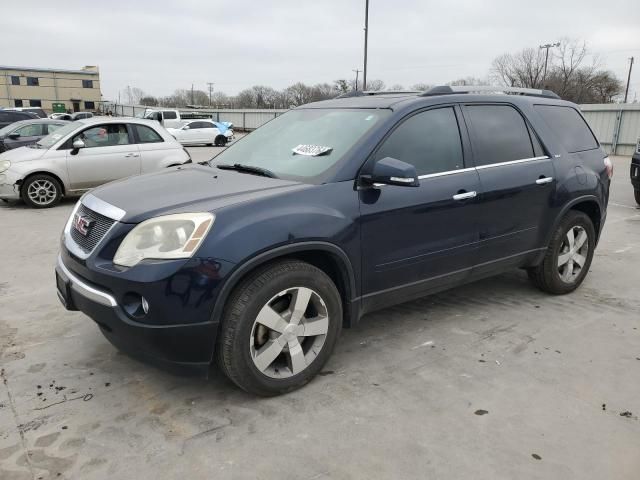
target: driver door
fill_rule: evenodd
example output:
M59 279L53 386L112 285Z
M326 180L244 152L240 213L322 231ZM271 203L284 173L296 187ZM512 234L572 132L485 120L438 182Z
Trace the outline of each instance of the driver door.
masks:
M409 300L463 281L470 275L479 241L478 210L477 197L480 187L477 171L468 164L468 141L457 107L449 106L419 112L407 118L387 137L364 169L371 168L372 164L387 156L414 165L420 182L418 187L385 185L360 190L363 309L366 311Z
M93 126L84 130L73 137L67 145L67 168L72 190L83 190L95 187L108 182L141 173L141 161L138 147L135 143L132 131L123 123L108 123ZM84 148L74 150L72 146L74 141L80 139L86 144Z

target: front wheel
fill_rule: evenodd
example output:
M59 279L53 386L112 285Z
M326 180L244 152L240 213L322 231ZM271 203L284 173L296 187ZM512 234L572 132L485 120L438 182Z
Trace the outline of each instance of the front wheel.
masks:
M640 205L640 189L635 189L634 191L634 195L636 203L639 205Z
M340 294L331 279L321 270L307 263L294 260L284 260L259 269L240 284L229 297L223 317L217 350L218 362L224 373L241 388L257 395L270 396L285 393L299 388L308 382L319 372L330 356L340 331L342 323L342 307Z
M218 135L215 139L215 146L222 147L223 147L226 145L227 141L226 137L222 135Z
M545 256L541 264L528 270L529 277L536 286L543 291L553 294L565 294L573 291L580 286L587 274L594 254L596 239L595 229L591 220L585 213L578 211L570 211L562 220L553 235Z
M43 174L37 174L27 179L21 186L21 195L24 202L32 208L49 208L59 203L62 195L62 188L58 180L49 175Z

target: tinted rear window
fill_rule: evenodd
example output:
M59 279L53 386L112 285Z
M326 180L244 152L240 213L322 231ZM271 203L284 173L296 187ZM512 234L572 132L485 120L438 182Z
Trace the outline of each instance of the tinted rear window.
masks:
M535 108L560 141L566 150L571 153L598 148L598 143L588 127L585 121L576 110L570 107L547 105L535 105Z
M472 125L472 133L474 156L476 166L526 159L531 158L535 156L531 140L527 126L523 118L517 110L510 106L504 105L468 105L466 110Z
M164 120L165 119L175 119L177 118L177 114L175 112L171 111L163 111Z

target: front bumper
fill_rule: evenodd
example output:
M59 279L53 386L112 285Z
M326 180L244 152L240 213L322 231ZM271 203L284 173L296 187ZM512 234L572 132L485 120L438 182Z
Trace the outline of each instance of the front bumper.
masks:
M0 173L0 199L11 200L18 200L20 197L19 187L16 183L19 178L14 174L11 173L10 169L4 172Z
M55 271L58 296L65 308L72 311L81 311L92 319L100 328L105 337L116 347L133 357L177 374L207 376L213 356L218 323L211 320L197 323L163 324L153 323L153 318L146 318L144 322L132 318L125 309L120 295L90 281L71 269L73 262L66 253L65 257L70 265L65 265L64 255L59 256ZM166 310L165 306L154 302L151 308L157 311ZM135 291L140 286L130 281L130 289ZM119 285L117 290L122 290L123 285ZM182 322L189 319L179 318Z

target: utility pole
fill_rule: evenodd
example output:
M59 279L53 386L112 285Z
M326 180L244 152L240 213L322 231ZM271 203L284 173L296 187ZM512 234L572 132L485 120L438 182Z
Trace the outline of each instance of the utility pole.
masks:
M358 91L358 78L359 72L362 72L362 70L354 69L355 70L351 70L356 73L355 87L355 91ZM364 88L363 89L364 91Z
M194 103L194 85L192 82L191 95L191 104L193 107Z
M364 49L363 82L363 90L366 90L367 80L367 60L368 38L368 20L369 4L369 0L365 0L365 15L364 38Z
M209 104L210 108L212 104L212 95L213 87L214 83L210 82L207 82L207 84L209 88Z
M131 88L128 84L127 88L128 98L128 104L131 105L132 103L132 97Z
M629 59L630 61L628 75L627 83L625 92L624 103L627 103L628 94L632 69L632 68L634 61L634 57L630 57Z
M544 71L543 78L543 82L546 80L547 68L549 52L549 49L554 47L558 47L560 46L560 42L555 42L557 43L549 43L544 45L540 45L539 48L542 49L546 49L545 58Z

